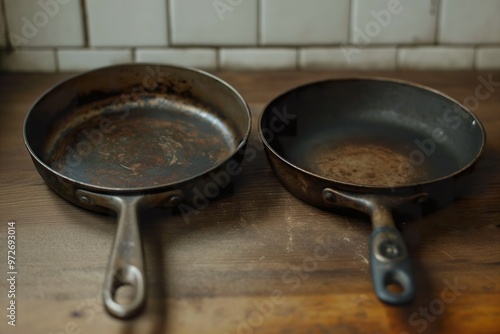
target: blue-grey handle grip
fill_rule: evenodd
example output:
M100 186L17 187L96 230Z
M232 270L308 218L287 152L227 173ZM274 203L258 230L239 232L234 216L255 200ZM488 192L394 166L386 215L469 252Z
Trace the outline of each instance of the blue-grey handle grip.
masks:
M379 299L390 304L405 304L411 302L415 296L415 285L411 268L411 264L403 238L397 229L392 226L383 226L373 230L370 243L370 265L374 290ZM399 286L401 291L394 292L390 290L391 285Z

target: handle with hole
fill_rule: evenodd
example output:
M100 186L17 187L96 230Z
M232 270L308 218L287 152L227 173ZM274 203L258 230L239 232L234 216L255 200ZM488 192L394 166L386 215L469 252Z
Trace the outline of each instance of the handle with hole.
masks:
M183 197L183 192L179 190L173 190L159 193L139 195L125 195L121 196L97 193L81 189L76 191L76 195L81 205L88 209L107 208L115 211L118 216L118 227L106 273L103 294L103 300L106 310L113 316L119 318L129 318L138 314L142 309L145 303L146 293L146 287L142 246L138 221L138 209L159 206L172 208L178 205ZM118 302L117 297L117 290L123 286L129 286L133 292L130 302Z
M112 315L118 318L129 318L137 314L143 307L145 303L146 288L144 272L144 264L140 234L138 223L138 209L142 196L132 196L128 197L114 197L115 208L118 215L118 228L106 274L103 292L103 299L106 310ZM117 290L122 286L131 286L133 293L131 300L125 304L119 303L116 299Z
M415 285L411 268L411 264L405 244L402 237L397 229L393 226L385 226L374 229L371 235L370 246L370 266L374 290L378 298L384 302L391 304L403 304L411 302L415 296Z
M330 188L324 188L322 196L327 203L337 206L351 208L368 214L371 218L373 229L370 242L370 266L374 290L377 296L381 301L392 304L403 304L411 302L414 298L416 290L407 249L402 236L396 228L393 219L391 209L403 203L414 202L423 203L429 196L425 193L402 196L351 193Z

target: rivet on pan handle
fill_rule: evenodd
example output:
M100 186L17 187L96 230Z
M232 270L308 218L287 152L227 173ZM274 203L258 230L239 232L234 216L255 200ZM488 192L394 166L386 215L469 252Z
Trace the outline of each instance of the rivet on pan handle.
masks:
M427 199L428 195L424 193L407 196L390 196L367 194L350 193L329 188L324 188L322 195L324 200L329 203L338 206L350 208L367 213L371 218L373 229L370 242L370 265L374 290L377 296L381 301L392 304L403 304L411 302L415 296L415 285L411 268L411 262L403 238L395 226L392 216L391 209L403 203L415 201L421 203Z

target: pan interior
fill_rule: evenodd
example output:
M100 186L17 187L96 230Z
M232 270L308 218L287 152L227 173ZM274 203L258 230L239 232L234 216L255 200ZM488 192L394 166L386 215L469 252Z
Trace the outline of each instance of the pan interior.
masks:
M216 166L230 156L237 148L239 144L232 125L207 106L185 103L160 97L118 103L88 105L60 121L50 131L44 150L44 161L56 171L75 181L105 188L142 188L158 186L181 181L200 174Z
M477 159L484 144L484 133L480 124L475 117L455 102L440 94L420 87L397 82L365 79L346 79L326 81L300 87L279 97L268 106L261 117L261 133L264 140L276 154L289 163L310 173L336 182L363 187L399 187L434 181L457 173Z
M459 160L454 152L444 145L432 145L423 134L409 130L403 130L394 126L381 124L373 126L360 122L356 124L341 124L303 137L287 138L282 141L280 154L292 164L325 178L351 184L372 186L391 187L423 182L446 175L452 170L456 170L460 168ZM432 154L439 158L428 157L424 154L416 152L415 140L424 143Z

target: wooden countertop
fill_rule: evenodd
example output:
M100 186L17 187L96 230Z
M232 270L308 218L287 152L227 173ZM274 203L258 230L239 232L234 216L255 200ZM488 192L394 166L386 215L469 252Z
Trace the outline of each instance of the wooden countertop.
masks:
M107 262L116 229L115 218L86 211L68 203L49 190L35 170L22 141L22 122L30 106L40 94L70 74L0 74L0 278L0 333L131 333L416 333L500 333L500 86L487 98L481 101L476 113L485 125L488 137L487 150L470 180L470 188L466 195L451 205L431 214L402 223L401 227L410 250L417 281L418 296L412 304L402 307L390 307L379 302L372 291L368 262L369 222L358 217L348 217L320 210L303 203L285 190L273 175L256 136L256 121L265 104L278 94L300 84L321 79L360 75L352 72L281 72L277 73L217 73L238 90L248 101L255 117L251 144L258 152L257 159L243 165L244 171L234 184L234 192L212 202L187 224L182 215L160 210L146 211L141 217L149 289L146 310L137 320L121 321L112 318L103 310L100 297ZM381 76L405 79L433 87L461 101L475 94L480 75L500 83L500 72L361 72L362 76ZM9 221L16 221L16 328L7 325L7 225ZM322 243L329 243L331 252L320 260L314 260L315 249Z

